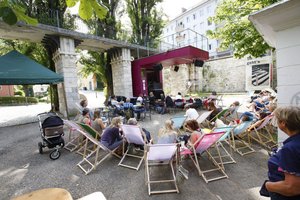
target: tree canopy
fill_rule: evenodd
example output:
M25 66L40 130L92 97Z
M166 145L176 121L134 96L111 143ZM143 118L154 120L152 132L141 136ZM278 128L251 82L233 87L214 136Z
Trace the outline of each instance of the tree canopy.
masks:
M264 55L267 51L271 49L261 36L257 31L253 25L248 19L249 14L250 14L278 1L279 0L246 0L248 1L240 0L224 0L217 6L216 15L209 19L214 22L217 28L212 31L207 31L208 37L217 39L221 42L220 46L221 50L225 50L229 48L232 48L235 57L240 58L250 54L254 57L258 57Z

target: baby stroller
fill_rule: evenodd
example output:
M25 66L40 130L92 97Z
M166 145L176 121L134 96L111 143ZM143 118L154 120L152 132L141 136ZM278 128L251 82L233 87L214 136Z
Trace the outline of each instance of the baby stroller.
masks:
M60 117L56 115L56 113L51 112L47 112L45 113L41 113L37 115L39 122L39 124L42 140L43 141L38 143L39 153L43 155L43 149L44 147L48 147L50 149L55 148L49 155L52 160L56 160L60 157L60 153L59 149L63 147L64 145L64 140L62 136L64 135L63 128L64 123L63 121Z

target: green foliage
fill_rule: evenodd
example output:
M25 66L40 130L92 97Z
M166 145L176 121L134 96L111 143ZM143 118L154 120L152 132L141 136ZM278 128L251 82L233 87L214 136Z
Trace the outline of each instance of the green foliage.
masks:
M68 7L72 7L76 5L79 1L80 2L79 7L79 15L82 19L87 20L92 18L94 12L99 19L104 19L106 16L107 12L107 8L103 5L97 2L97 0L66 0L66 3Z
M2 0L0 3L0 16L4 22L10 25L16 24L18 21L22 21L28 24L35 25L39 22L36 19L32 18L25 14L26 12L25 6L22 2L14 0Z
M163 15L163 11L157 11L155 6L163 0L146 0L142 1L138 0L126 0L127 8L127 12L131 22L133 35L131 37L131 42L146 46L149 44L153 47L157 44L156 40L160 37L164 23L162 19Z
M14 93L15 96L20 96L24 97L25 96L25 92L21 90L19 90L15 92Z
M249 14L256 11L260 10L265 7L276 2L278 0L250 0L246 1L242 0L222 0L218 6L216 11L216 15L210 18L218 27L213 31L208 31L207 33L210 38L214 38L220 40L221 44L221 50L225 50L229 48L232 48L234 52L234 57L241 58L249 54L255 57L261 56L267 52L270 48L268 44L264 40L256 30L252 23L248 19Z
M30 104L34 104L38 103L38 99L34 97L0 97L0 105L6 105L13 104L11 105L20 104L25 104L29 103Z

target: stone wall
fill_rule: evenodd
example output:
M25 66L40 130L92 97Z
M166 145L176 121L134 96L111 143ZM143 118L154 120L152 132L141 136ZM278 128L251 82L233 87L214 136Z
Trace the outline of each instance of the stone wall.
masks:
M221 92L245 92L245 88L246 82L245 83L246 71L246 59L235 59L232 57L228 57L226 58L213 60L205 62L204 67L195 67L192 65L180 65L178 73L174 71L174 66L168 67L163 68L163 87L166 94L176 95L178 91L184 95L189 93L198 92L208 92L212 91Z

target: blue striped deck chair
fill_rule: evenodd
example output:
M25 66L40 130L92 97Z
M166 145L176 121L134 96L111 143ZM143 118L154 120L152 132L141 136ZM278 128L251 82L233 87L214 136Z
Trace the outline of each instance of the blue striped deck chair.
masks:
M176 117L172 117L171 120L173 121L173 125L174 129L176 129L178 133L179 134L183 133L180 131L181 127L183 127L185 121L187 117L185 116L174 116Z
M218 163L222 165L222 168L224 164L230 164L235 163L237 162L233 159L232 154L233 153L232 150L231 146L229 144L230 140L230 136L231 132L232 131L234 127L229 126L227 127L221 127L213 129L212 132L225 132L225 134L220 138L216 144L217 145L220 147L220 158L221 158L219 162ZM227 143L229 145L230 151L230 152L225 148L223 143ZM219 157L213 157L217 159Z
M234 150L235 151L241 155L243 156L247 154L255 152L255 150L250 146L250 142L249 131L247 130L250 126L252 123L252 121L245 121L235 127L231 132L231 142L229 143ZM239 141L239 146L238 146L236 141ZM247 143L245 140L245 139L249 141Z

